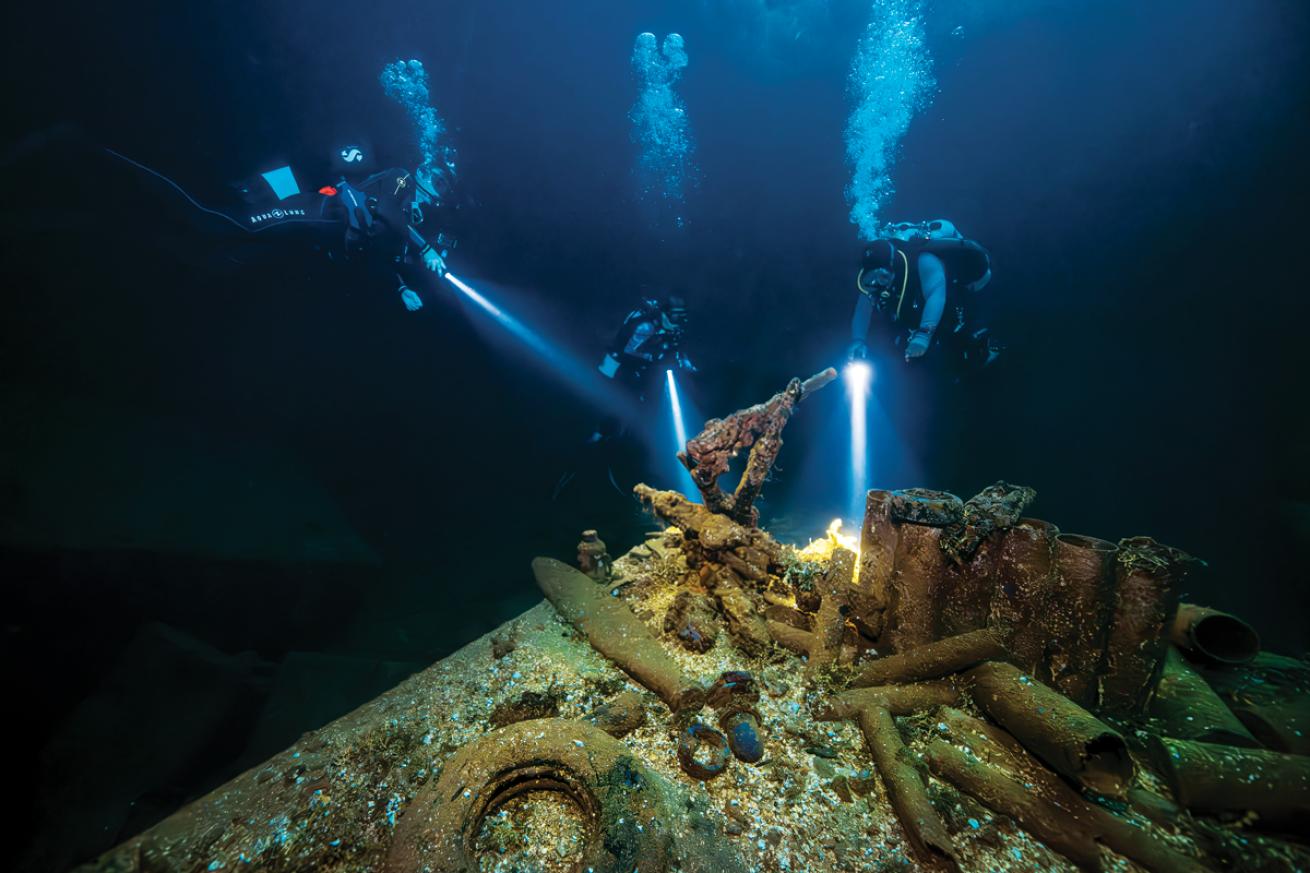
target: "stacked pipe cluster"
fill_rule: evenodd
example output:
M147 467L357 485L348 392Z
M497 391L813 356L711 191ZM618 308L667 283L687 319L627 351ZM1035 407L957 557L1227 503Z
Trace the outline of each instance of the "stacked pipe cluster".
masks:
M1193 561L1187 554L1143 536L1126 539L1117 544L1090 536L1064 533L1048 522L1021 516L1035 492L999 482L966 503L951 494L919 489L868 492L862 535L860 573L851 599L856 621L882 650L903 653L932 641L990 627L996 630L1014 664L1080 704L1115 714L1137 714L1145 707L1165 662L1168 628L1177 608L1179 588Z

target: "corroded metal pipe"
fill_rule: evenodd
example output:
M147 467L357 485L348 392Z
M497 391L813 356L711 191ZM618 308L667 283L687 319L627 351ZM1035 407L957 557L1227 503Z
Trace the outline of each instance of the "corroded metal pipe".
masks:
M1170 637L1174 644L1194 655L1216 664L1243 664L1251 661L1260 652L1260 639L1254 629L1242 619L1227 613L1189 603L1182 603L1178 607L1170 632Z
M674 711L699 708L703 702L706 690L684 673L659 641L622 601L609 596L604 586L598 586L588 577L576 569L553 559L535 558L532 565L537 583L547 598L561 615L585 635L594 648L659 697Z
M845 548L837 548L833 553L829 567L819 580L818 585L822 599L815 621L805 672L807 677L811 677L835 664L840 656L846 623L845 616L848 609L848 597L856 566L856 554Z
M1150 717L1160 725L1160 733L1174 738L1244 747L1255 747L1259 745L1250 732L1209 685L1201 675L1191 668L1175 647L1169 646L1161 678L1149 708Z
M877 639L884 628L884 615L890 603L892 578L897 537L897 529L891 517L891 492L871 489L866 496L866 506L861 535L858 580L849 597L852 612L850 617L860 630L872 639Z
M1140 713L1150 698L1163 667L1168 645L1169 626L1177 607L1179 590L1194 559L1179 550L1163 545L1148 537L1122 539L1114 568L1116 576L1114 606L1107 640L1105 669L1100 688L1100 710L1110 714L1131 715Z
M1133 779L1134 765L1123 736L1057 691L1041 683L1009 664L992 661L973 668L965 676L973 682L972 698L981 709L1056 771L1083 786L1107 796L1123 797Z
M1071 699L1084 706L1096 703L1097 677L1101 671L1114 593L1113 562L1118 549L1114 543L1092 537L1073 534L1060 534L1055 538L1054 551L1056 589L1047 616L1046 624L1049 640L1047 649L1052 684Z
M961 692L949 683L941 681L882 686L852 689L838 694L815 715L818 721L850 720L857 717L859 712L872 707L885 709L895 716L905 716L928 711L940 706L953 706L958 704L961 698Z
M1192 810L1223 811L1253 811L1271 826L1297 828L1302 833L1310 832L1310 757L1157 737L1153 742L1153 759L1166 777L1179 803Z
M941 528L908 522L897 524L897 539L891 583L891 594L883 636L894 653L902 653L934 640L938 606L938 585L945 571L946 559L940 547Z
M948 735L952 742L969 750L988 769L965 777L980 785L979 799L992 798L988 805L1018 821L1046 842L1048 837L1073 841L1067 846L1083 859L1088 837L1158 873L1206 873L1206 868L1196 860L1179 852L1156 836L1098 804L1089 803L1058 776L1030 756L1013 736L994 726L947 706L937 712L940 733ZM960 759L943 764L939 751L936 770L959 776ZM1135 805L1141 802L1142 792L1129 794ZM1015 792L1015 782L1023 785L1023 793Z
M936 630L939 635L948 636L963 634L987 627L991 600L996 583L997 568L1005 532L999 531L982 540L963 563L958 564L947 558L938 592L939 610Z
M893 807L912 844L922 858L958 868L953 846L943 823L928 796L923 779L912 763L889 710L880 706L869 706L858 710L857 719Z
M1001 769L967 755L960 749L937 738L927 746L927 761L933 773L983 802L987 806L1015 820L1023 828L1083 870L1100 871L1102 867L1100 847L1092 835L1090 821L1073 817L1068 811L1059 809Z
M1035 519L1022 519L1019 524L1006 531L1002 537L995 569L995 579L990 608L990 623L1000 631L1015 664L1034 675L1045 658L1046 637L1041 620L1050 607L1052 588L1053 542L1059 529L1047 522Z
M904 653L888 656L874 661L851 682L853 686L861 687L932 679L965 669L983 661L1004 658L1007 653L996 632L988 628L934 641Z

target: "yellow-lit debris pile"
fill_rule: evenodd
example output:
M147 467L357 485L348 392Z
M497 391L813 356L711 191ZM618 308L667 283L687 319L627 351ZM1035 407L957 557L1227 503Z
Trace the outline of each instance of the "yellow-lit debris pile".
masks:
M1023 516L1034 492L1000 482L968 502L938 491L870 492L858 544L836 530L802 549L778 543L760 528L753 504L781 447L780 432L798 402L832 378L830 370L724 420L712 420L681 456L702 493L702 502L640 486L637 493L666 528L612 562L594 530L579 544L579 569L545 557L534 562L533 573L548 601L236 780L100 859L102 870L601 871L1151 870L1309 870L1310 759L1305 740L1310 665L1260 652L1255 633L1234 617L1176 602L1191 558L1145 537L1109 543ZM749 450L743 479L731 494L718 490L729 460Z

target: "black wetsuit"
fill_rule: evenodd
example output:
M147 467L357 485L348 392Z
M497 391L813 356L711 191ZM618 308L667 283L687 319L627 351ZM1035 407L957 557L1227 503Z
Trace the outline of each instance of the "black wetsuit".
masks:
M324 198L322 215L339 217L345 229L343 255L349 259L363 259L373 268L390 270L401 285L410 285L419 281L425 268L424 253L431 248L438 235L433 227L429 237L424 234L431 222L425 213L435 211L437 205L421 206L415 200L416 182L412 174L403 168L392 168L371 175L356 185L343 179L334 187L335 193Z
M618 361L617 371L605 375L617 378L642 393L646 374L651 365L659 363L672 356L676 359L685 333L681 327L668 328L663 324L665 311L657 301L644 301L642 305L628 314L610 346L606 360Z
M857 284L861 293L871 297L876 307L895 321L903 320L923 303L923 291L919 271L919 255L926 253L933 254L943 262L946 272L948 294L959 303L959 296L951 293L981 280L990 273L990 258L986 249L976 242L966 239L929 239L915 238L908 240L885 238L875 241L866 248ZM892 271L893 279L886 291L866 287L865 274L879 268Z

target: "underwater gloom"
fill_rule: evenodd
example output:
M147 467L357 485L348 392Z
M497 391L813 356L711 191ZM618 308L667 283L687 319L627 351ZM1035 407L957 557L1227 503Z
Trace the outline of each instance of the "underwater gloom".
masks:
M12 748L9 868L28 873L296 873L995 873L1298 873L1310 868L1310 367L1301 190L1310 190L1310 8L1300 1L638 0L195 3L30 5L12 9L0 167L6 172L0 365L0 578Z

